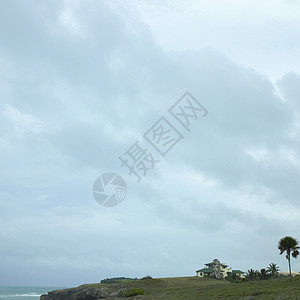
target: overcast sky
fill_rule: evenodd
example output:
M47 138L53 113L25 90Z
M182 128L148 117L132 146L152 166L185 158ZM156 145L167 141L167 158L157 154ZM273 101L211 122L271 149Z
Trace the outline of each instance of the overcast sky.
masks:
M285 234L300 239L299 219L300 175L300 30L299 1L293 0L158 1L134 0L92 1L64 1L2 0L0 4L0 172L0 285L26 285L73 286L115 276L141 277L148 274L154 277L181 276L194 276L196 270L215 258L230 265L234 269L260 269L272 262L278 263L282 272L288 268L285 257L278 254L277 243ZM173 124L183 137L163 158L148 145L143 135L161 117L171 118L168 110L186 91L190 92L209 113L192 122L190 133L173 118ZM106 172L114 172L122 175L128 186L127 196L122 203L114 207L103 207L95 201L91 192L95 178ZM160 161L139 183L118 160L137 140ZM293 270L300 271L300 262L292 259Z

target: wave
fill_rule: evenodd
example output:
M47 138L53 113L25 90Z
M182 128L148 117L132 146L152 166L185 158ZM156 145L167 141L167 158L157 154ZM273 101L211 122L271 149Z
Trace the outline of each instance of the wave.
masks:
M22 294L6 295L0 295L0 298L5 298L10 297L8 298L17 297L39 297L42 295L40 294L33 293L29 293L27 294Z

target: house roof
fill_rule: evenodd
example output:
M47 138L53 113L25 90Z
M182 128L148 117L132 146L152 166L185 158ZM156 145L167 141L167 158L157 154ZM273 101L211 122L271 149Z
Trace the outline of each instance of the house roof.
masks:
M244 272L239 270L232 270L232 273L239 274L244 274Z
M213 262L211 262L204 265L212 266L213 264ZM219 264L223 266L223 267L227 267L227 264L221 263Z
M201 269L196 271L196 272L211 273L213 272L212 268L205 268Z

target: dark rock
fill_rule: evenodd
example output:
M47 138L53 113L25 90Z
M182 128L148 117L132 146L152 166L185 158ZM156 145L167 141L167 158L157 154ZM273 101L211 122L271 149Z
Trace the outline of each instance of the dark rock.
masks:
M81 286L77 288L76 288L57 290L51 291L50 293L49 291L47 295L42 295L39 300L94 300L106 298L111 297L117 297L122 290L124 290L124 288L118 287L113 287L111 285L108 289L108 287L87 287Z

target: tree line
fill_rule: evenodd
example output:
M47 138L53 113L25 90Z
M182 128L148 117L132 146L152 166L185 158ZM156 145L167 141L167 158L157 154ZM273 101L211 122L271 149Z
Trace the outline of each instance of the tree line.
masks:
M240 278L240 276L236 274L231 274L225 278L233 282L247 281L262 280L266 280L271 278L275 278L280 276L279 271L279 266L275 263L270 263L268 267L257 270L251 269L247 271L244 278ZM292 275L291 270L291 258L297 258L299 254L300 247L299 246L299 242L294 238L290 236L287 236L280 239L278 243L278 250L281 252L278 254L282 255L284 253L286 254L286 258L288 262L289 274L291 280Z

